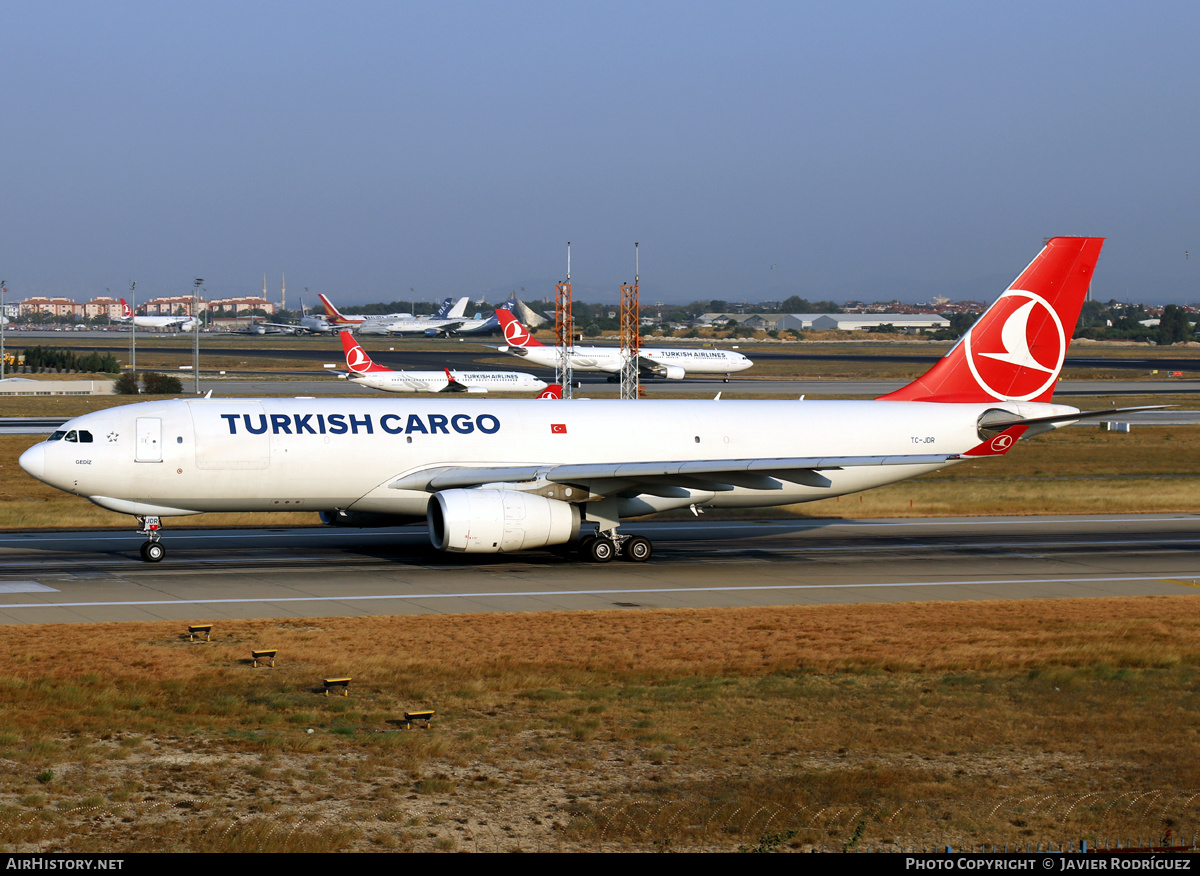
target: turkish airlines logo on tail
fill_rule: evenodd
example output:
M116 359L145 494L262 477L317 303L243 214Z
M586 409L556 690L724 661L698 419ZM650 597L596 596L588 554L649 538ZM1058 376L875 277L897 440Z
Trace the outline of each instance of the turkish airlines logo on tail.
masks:
M1059 316L1044 298L1028 291L1009 289L964 337L964 350L970 370L981 389L998 400L1031 400L1041 395L1055 383L1065 358L1067 339Z
M497 314L502 323L504 336L509 346L526 347L532 339L520 322L507 311L498 310Z
M121 299L122 310L124 318L130 318L132 315L131 309L125 299Z
M372 363L369 357L361 347L356 345L347 351L346 359L348 368L353 372L358 373L362 373L368 371Z

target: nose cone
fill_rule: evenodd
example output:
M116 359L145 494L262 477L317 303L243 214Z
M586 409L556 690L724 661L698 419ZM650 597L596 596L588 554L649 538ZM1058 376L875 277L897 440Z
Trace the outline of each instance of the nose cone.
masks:
M44 481L45 467L45 443L39 443L25 451L19 458L19 464L24 471L36 479Z

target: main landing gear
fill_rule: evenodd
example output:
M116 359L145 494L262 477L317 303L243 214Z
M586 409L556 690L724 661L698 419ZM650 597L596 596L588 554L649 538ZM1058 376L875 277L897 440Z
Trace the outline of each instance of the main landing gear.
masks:
M165 548L161 543L160 518L156 516L139 517L137 519L140 527L138 532L147 536L148 540L141 545L140 552L143 561L154 563L160 562L165 557Z
M621 535L615 529L605 532L598 531L594 534L585 537L578 543L578 549L582 558L597 563L606 563L618 556L630 562L644 562L651 558L653 551L652 543L644 537L635 535Z

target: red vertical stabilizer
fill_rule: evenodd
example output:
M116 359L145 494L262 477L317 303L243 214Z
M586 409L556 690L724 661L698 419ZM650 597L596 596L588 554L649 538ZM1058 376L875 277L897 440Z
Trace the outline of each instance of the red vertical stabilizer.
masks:
M968 403L1001 400L1050 402L1104 239L1100 238L1058 237L1051 239L1037 257L941 360L914 382L879 399L894 400Z
M510 311L498 308L495 312L500 323L507 344L513 347L539 347L546 346L534 338L522 324Z
M349 371L355 374L360 374L380 372L386 372L391 370L374 362L348 331L341 331L340 334L347 364Z

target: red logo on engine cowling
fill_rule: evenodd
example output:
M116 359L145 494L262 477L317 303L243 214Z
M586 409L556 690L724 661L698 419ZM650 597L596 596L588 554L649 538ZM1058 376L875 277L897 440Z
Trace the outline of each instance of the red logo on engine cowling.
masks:
M1058 314L1042 297L1028 291L1011 289L1007 291L964 337L964 349L970 370L981 388L996 399L1031 400L1041 395L1055 383L1065 358L1067 340Z

